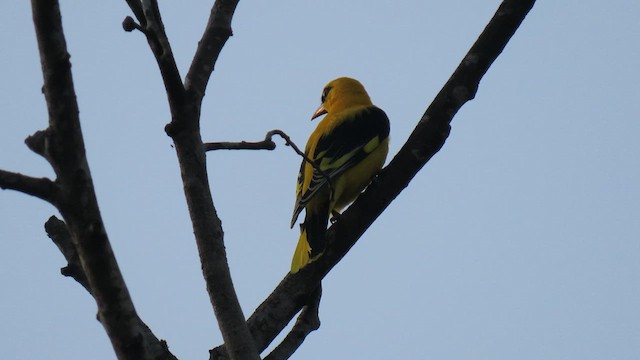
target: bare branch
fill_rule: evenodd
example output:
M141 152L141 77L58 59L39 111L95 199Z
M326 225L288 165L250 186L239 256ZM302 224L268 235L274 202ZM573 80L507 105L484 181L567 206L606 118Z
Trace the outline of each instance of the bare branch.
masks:
M276 144L270 139L266 139L258 142L248 142L244 141L238 142L215 142L203 143L205 151L224 150L273 150L276 148Z
M501 52L535 3L535 0L504 0L489 23L450 78L428 108L404 146L367 189L341 216L339 220L328 229L326 238L329 243L324 254L295 274L288 274L265 301L259 306L247 321L259 350L264 350L275 337L305 304L302 300L338 262L349 250L373 222L407 185L416 174L443 145L449 133L451 120L464 103L474 97L481 79ZM210 352L216 355L215 359L225 359L224 348L218 347Z
M208 179L205 154L199 131L196 127L188 126L173 136L175 146L180 165L184 191L193 227L203 272L209 295L218 323L232 359L260 359L248 328L233 285L228 265L224 243L224 235L221 223L214 206ZM197 114L192 114L193 118L182 120L197 121Z
M271 131L266 135L271 139L273 135L278 135L284 139L286 143L286 146L290 146L295 152L308 162L314 165L314 166L317 170L321 171L306 155L290 138L287 134L280 130L275 129Z
M146 26L146 21L143 10L142 5L140 0L125 0L136 17L142 26Z
M0 170L0 189L9 189L14 190L33 196L37 197L54 205L56 195L58 190L54 182L47 178L37 178L31 177L18 173Z
M56 183L60 189L56 205L65 220L87 281L98 307L98 318L104 327L119 359L175 359L164 343L156 338L138 316L136 312L112 251L100 214L86 157L74 87L58 2L50 0L32 0L32 9L44 80L44 92L47 102L49 117L49 129L37 133L26 142L33 150L42 155L49 161L57 175Z
M276 148L276 144L272 139L275 134L281 137L285 140L285 145L292 147L293 150L305 160L313 165L317 170L321 171L291 139L284 131L276 129L268 132L263 141L255 142L248 142L244 141L238 142L211 142L203 144L205 151L224 150L272 150Z
M308 334L316 330L320 327L319 308L322 291L320 284L310 297L310 302L304 306L293 327L289 333L285 338L264 360L282 360L289 359L302 344Z
M46 143L47 131L40 130L25 139L25 143L30 150L39 155L45 158L50 161L47 157L46 150Z
M333 195L333 185L332 180L328 173L322 169L320 167L317 163L311 160L290 138L287 134L280 130L271 130L266 136L271 137L274 135L278 135L282 137L286 141L286 145L289 146L300 156L324 177L327 181L327 185L329 189L329 193Z
M206 168L206 157L199 129L200 107L205 88L217 57L230 33L230 23L237 1L219 0L214 3L210 19L195 56L189 74L186 79L192 78L197 72L196 91L187 96L175 63L164 28L156 0L141 0L143 15L137 14L138 2L130 0L128 2L140 22L161 71L168 97L172 120L164 129L173 140L180 165L185 195L191 218L203 272L209 295L224 340L233 359L260 359L248 328L233 286L226 256L221 223L213 204ZM127 28L136 27L129 23Z
M173 111L183 105L185 92L179 71L175 61L169 41L164 28L157 2L156 0L126 0L129 6L139 22L139 24L134 21L131 17L126 17L123 22L123 30L130 32L135 29L139 30L146 36L147 41L159 67L172 112L173 118L178 116Z
M272 139L274 135L278 135L286 141L285 145L290 147L324 177L327 181L330 193L333 193L332 181L328 173L323 170L303 152L300 149L290 138L284 131L275 129L268 132L264 140L259 142L247 142L243 141L239 142L214 142L204 143L205 151L224 150L274 150L276 146Z
M290 321L308 302L309 294L313 292L318 286L320 276L315 276L319 273L311 271L314 261L294 274L287 274L277 287L269 296L254 312L247 321L250 330L259 351L263 351L285 327ZM229 359L224 345L220 345L210 351L210 360L220 360ZM317 261L326 255L322 255Z
M123 20L123 21L122 25L124 30L127 32L131 32L134 30L138 30L144 34L145 34L145 30L140 24L136 23L134 19L132 17L128 16Z
M58 248L68 262L67 266L61 269L62 275L71 277L79 283L92 295L92 292L86 276L82 267L78 253L65 223L54 216L51 216L45 224L45 230L50 239L51 239Z
M200 103L204 96L207 84L214 69L214 66L225 43L232 34L231 21L239 0L216 0L212 8L206 28L200 41L191 65L185 80L185 88L193 99Z

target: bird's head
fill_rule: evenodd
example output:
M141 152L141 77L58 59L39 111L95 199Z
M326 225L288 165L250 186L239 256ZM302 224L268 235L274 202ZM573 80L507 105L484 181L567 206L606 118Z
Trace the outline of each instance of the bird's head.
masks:
M346 77L340 77L328 83L324 88L322 94L320 107L316 110L312 116L312 120L324 114L329 113L338 112L356 106L367 106L372 104L372 103L366 91L361 83L354 79Z

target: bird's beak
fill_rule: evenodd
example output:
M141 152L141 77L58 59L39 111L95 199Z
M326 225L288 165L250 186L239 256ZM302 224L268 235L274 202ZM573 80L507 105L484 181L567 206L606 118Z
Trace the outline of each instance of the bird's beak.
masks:
M311 120L313 120L318 117L322 115L327 113L327 110L321 105L313 114Z

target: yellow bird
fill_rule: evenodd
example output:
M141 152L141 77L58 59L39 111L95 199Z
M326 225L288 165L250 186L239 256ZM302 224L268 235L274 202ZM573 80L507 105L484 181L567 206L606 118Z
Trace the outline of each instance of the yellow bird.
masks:
M322 115L326 114L309 138L305 150L306 155L321 171L305 160L302 161L298 177L296 192L296 200L291 224L293 228L301 211L305 209L305 218L301 226L301 234L292 261L291 272L295 273L322 254L326 246L325 234L330 214L336 214L356 199L384 164L388 151L390 125L389 120L384 111L373 105L367 93L361 83L354 79L342 77L329 82L324 88L321 99L321 105L312 116L312 120Z

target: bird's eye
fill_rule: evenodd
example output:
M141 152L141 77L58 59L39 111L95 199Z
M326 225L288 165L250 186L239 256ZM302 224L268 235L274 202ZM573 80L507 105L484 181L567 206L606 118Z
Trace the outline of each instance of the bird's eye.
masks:
M330 90L332 89L331 87L328 87L324 88L321 98L321 102L324 103Z

